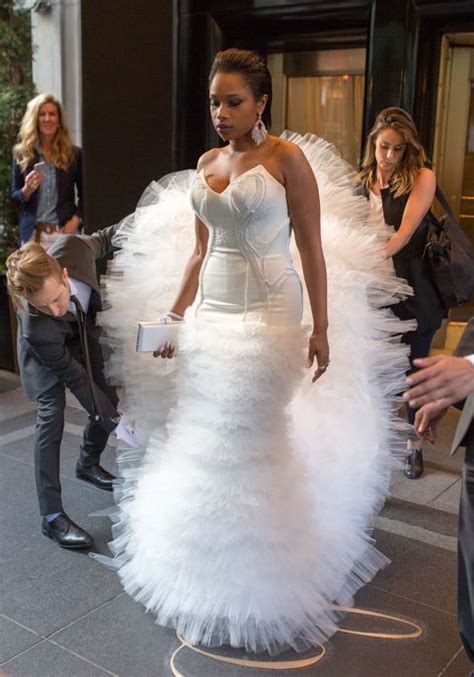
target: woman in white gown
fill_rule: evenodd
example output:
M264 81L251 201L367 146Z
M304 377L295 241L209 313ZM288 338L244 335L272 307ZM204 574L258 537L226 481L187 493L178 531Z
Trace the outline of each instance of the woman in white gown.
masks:
M275 653L289 645L298 650L325 641L337 628L338 606L351 605L353 593L387 562L371 543L369 523L387 495L397 435L392 399L402 388L407 352L396 337L404 328L386 307L410 291L382 258L382 245L389 232L383 223L370 222L366 200L353 194L354 174L327 143L315 137L267 137L261 123L270 120L271 80L263 59L251 52L230 49L217 55L210 77L211 116L218 133L229 145L204 153L195 172L181 172L149 186L134 215L124 221L119 238L123 246L106 284L111 307L101 317L116 351L110 365L111 378L125 383L125 407L134 417L143 449L121 451L120 462L123 482L117 489L113 549L115 565L126 591L155 614L158 623L171 626L190 642L208 645L228 644ZM170 362L132 353L137 320L151 320L168 311L174 320L182 316L177 353ZM328 265L330 362L327 336L326 273L320 234L319 203L315 172L321 188L323 243ZM302 285L289 248L292 232L299 252L308 299L305 309ZM195 217L195 244L180 284L177 271L184 268L184 252L192 246L190 197ZM158 352L165 357L173 356L173 346L165 345Z

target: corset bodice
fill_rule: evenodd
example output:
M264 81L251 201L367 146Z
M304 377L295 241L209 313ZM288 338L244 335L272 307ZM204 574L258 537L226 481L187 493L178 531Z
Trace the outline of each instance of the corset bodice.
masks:
M202 172L196 175L191 195L193 209L209 230L208 251L201 270L198 293L194 307L196 314L204 318L218 314L221 321L243 321L256 320L280 324L297 324L301 321L302 303L301 284L290 255L290 238L291 230L285 188L261 164L244 173L231 182L222 193L218 193L209 186Z

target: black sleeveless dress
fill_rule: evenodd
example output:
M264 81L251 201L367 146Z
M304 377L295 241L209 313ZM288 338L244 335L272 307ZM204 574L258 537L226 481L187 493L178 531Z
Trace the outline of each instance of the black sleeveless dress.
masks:
M423 219L407 244L397 253L393 257L394 266L398 277L405 278L414 290L414 294L391 308L400 319L416 319L418 323L417 332L435 331L439 328L445 315L445 311L432 279L427 259L423 257L426 241L427 230L429 223L427 215ZM396 198L388 187L381 190L384 217L386 224L394 226L397 231L401 224L404 211L410 193Z

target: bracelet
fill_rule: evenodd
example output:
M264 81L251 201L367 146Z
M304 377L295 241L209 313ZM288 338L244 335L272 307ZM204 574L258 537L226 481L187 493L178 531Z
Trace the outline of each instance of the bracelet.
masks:
M185 319L184 318L182 315L178 315L178 313L173 313L173 311L171 310L166 313L165 312L165 317L169 317L171 321L172 320L176 322L181 322Z

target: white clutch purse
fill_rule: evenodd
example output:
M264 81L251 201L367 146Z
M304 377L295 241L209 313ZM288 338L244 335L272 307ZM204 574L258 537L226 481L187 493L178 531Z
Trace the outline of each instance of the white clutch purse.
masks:
M136 343L136 352L153 352L168 341L177 347L178 343L179 327L182 322L139 322L138 327Z

